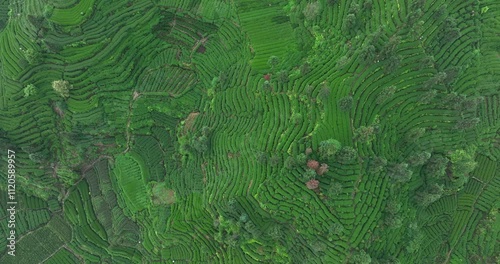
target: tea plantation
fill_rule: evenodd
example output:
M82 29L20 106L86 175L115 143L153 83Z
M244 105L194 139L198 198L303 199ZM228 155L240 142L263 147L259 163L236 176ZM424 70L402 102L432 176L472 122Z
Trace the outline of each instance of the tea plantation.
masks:
M496 0L306 0L0 0L0 263L242 263L400 263L404 264L451 263L500 263L500 1Z

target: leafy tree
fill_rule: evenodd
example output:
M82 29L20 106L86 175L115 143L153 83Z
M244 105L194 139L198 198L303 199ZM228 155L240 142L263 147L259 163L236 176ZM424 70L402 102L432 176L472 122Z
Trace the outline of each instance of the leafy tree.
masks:
M317 189L319 186L319 181L315 179L313 179L309 180L306 184L306 187L311 190Z
M309 63L307 62L306 62L300 67L300 71L301 75L305 75L309 73L311 71L311 67Z
M293 169L296 165L296 161L294 157L290 156L288 156L285 160L285 167L288 169Z
M447 73L445 72L438 72L438 73L428 80L429 84L428 87L438 84L443 84L447 77Z
M401 216L399 215L394 215L388 214L390 215L386 215L384 219L384 224L390 229L396 229L401 227L403 222L403 220Z
M358 141L365 142L371 142L375 137L375 127L373 126L364 127L366 126L360 126L359 128L355 129L354 134L354 139Z
M30 65L32 65L38 63L40 58L40 52L37 50L32 49L34 48L29 48L23 51L25 59L27 60Z
M410 156L408 160L409 165L412 166L418 166L422 165L431 157L431 153L426 151L422 151L422 152L417 153Z
M301 121L302 123L303 118L301 114L299 113L293 113L291 117L291 122L296 125L298 125Z
M357 151L353 148L349 146L344 146L337 152L336 157L338 162L344 164L352 162L357 156Z
M289 81L289 76L287 71L285 70L281 70L283 71L278 72L278 80L283 83L288 83Z
M391 37L390 37L388 42L384 45L379 55L381 60L389 59L390 61L391 57L397 57L397 53L396 52L397 48L401 41L401 37L397 36L393 36Z
M72 87L72 85L70 85L68 81L64 80L56 80L52 82L52 86L55 92L57 93L64 98L68 98L69 96L69 91Z
M323 85L323 86L320 91L319 94L319 96L322 101L326 101L329 97L331 92L331 90L327 85Z
M462 35L460 30L457 25L456 19L452 17L448 17L443 24L444 25L443 34L443 45L452 42L457 39Z
M373 4L372 0L365 0L363 4L363 10L368 11L370 11L372 9L373 5Z
M457 110L459 109L466 98L466 96L464 95L459 94L455 92L451 92L445 96L442 102L443 106L445 106L445 107Z
M432 183L434 184L427 185L429 186L424 190L416 194L416 201L418 205L424 208L425 208L439 199L440 199L444 192L444 186L436 183Z
M394 86L390 86L385 88L379 93L379 94L376 100L377 105L378 104L382 104L383 103L390 98L393 97L396 91L396 87Z
M312 148L308 147L307 149L306 147L305 154L305 155L309 156L313 151L312 152Z
M354 14L348 14L345 19L344 21L344 25L346 30L352 30L356 27L357 21L356 15Z
M281 157L277 155L273 155L270 159L270 165L273 167L275 167L279 165L281 161Z
M363 250L359 250L359 251L353 253L351 256L349 263L356 264L368 264L372 262L370 255Z
M307 167L310 169L317 170L319 167L319 162L315 160L309 160L307 163Z
M415 142L425 134L426 130L425 128L413 128L406 134L405 138L407 142Z
M343 225L339 223L334 222L334 223L330 224L332 225L328 228L328 239L329 241L333 241L333 237L336 236L341 236L345 229Z
M325 243L322 241L318 239L312 241L309 245L316 256L317 255L323 255L327 247Z
M208 149L208 145L209 141L207 136L203 135L194 139L193 140L191 144L194 150L201 153L206 152Z
M303 12L304 16L306 19L306 20L310 21L315 19L319 13L321 9L321 7L319 1L315 1L317 2L311 2L307 4Z
M24 97L28 97L32 95L36 95L37 94L37 90L35 86L36 85L30 84L28 84L28 85L24 87L23 91L24 93Z
M371 159L370 160L368 164L368 172L372 173L376 173L380 172L384 169L387 164L387 160L385 158L376 156Z
M435 62L435 58L433 56L429 55L428 55L421 59L419 65L419 69L422 69L430 67L434 67Z
M441 17L449 15L446 13L448 13L447 8L447 4L442 4L435 12L433 15L433 17L436 21L437 20Z
M372 63L375 61L376 55L376 49L374 45L364 45L360 53L360 56L362 60L366 63Z
M316 170L317 174L321 176L322 175L325 173L329 172L328 171L329 166L325 163L322 163L320 167Z
M54 7L55 6L51 5L48 4L44 6L43 15L43 17L47 19L51 17L53 13Z
M268 63L268 64L271 68L272 69L274 70L275 68L280 62L279 58L276 56L270 56L267 63Z
M424 166L423 168L423 172L426 177L427 182L438 180L436 179L441 179L445 174L449 159L442 155L441 154L433 153L430 158Z
M338 107L341 109L339 110L346 112L351 110L353 102L353 97L351 96L347 96L338 100Z
M283 232L280 226L276 224L274 225L268 229L268 234L272 239L277 240L283 237Z
M460 108L458 108L462 111L475 111L480 103L484 101L484 97L480 96L476 97L466 98L461 102Z
M401 208L401 203L394 199L388 201L384 210L386 213L394 215L400 212Z
M265 80L262 85L262 89L265 90L271 90L271 83L267 80Z
M443 81L443 84L448 87L452 85L456 80L462 69L462 67L457 66L454 66L450 67L445 70L446 76Z
M460 149L453 151L450 156L451 166L451 170L454 177L468 176L468 174L474 170L477 165L477 162L475 162L475 147L471 147L466 150Z
M258 152L256 155L257 160L258 162L263 164L264 163L267 161L268 157L267 153L263 152Z
M249 217L247 213L243 212L240 216L238 221L244 223L248 222L249 221Z
M476 126L480 121L480 119L476 117L475 118L461 119L457 121L455 126L454 128L458 130L467 130L476 127Z
M437 94L437 90L433 89L428 91L424 93L423 93L419 100L419 102L423 104L427 104L431 102L436 96Z
M340 195L342 193L343 189L343 187L341 183L337 182L333 182L329 188L327 190L327 196L331 197Z
M329 140L322 141L320 142L318 150L320 157L324 159L329 159L333 158L338 151L339 151L342 146L340 142L334 139L327 139Z
M315 170L311 169L307 169L303 174L302 176L305 183L306 182L307 182L316 177L316 175L317 175Z
M403 183L408 182L411 178L413 173L412 171L408 169L408 164L406 163L397 163L395 164L394 164L388 168L388 175L394 182Z
M298 165L303 164L301 165L306 164L306 160L307 158L306 154L302 153L301 153L297 155L295 159L296 160L296 164L300 164Z
M412 254L418 252L420 249L420 247L424 237L421 233L418 233L415 237L411 239L406 247L406 252Z
M401 63L401 56L400 56L396 54L392 55L388 58L387 63L385 66L384 71L387 74L393 73L396 69L398 69Z
M339 58L336 64L336 67L341 68L343 68L347 63L349 59L347 56L343 56Z
M336 4L338 1L339 0L327 0L327 4L332 5Z

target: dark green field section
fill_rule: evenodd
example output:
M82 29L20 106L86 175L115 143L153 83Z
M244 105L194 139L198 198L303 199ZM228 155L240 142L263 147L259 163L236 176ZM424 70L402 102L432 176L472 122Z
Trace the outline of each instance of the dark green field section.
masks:
M9 237L7 202L8 149L15 151L16 183L16 258L7 255L7 239L0 239L0 263L335 263L443 263L498 263L500 259L500 92L500 3L494 0L434 1L400 1L160 0L62 0L28 1L0 0L0 237Z

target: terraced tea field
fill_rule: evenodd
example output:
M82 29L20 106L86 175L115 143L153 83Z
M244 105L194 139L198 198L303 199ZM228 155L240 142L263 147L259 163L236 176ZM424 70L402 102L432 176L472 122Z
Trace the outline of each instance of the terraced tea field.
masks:
M379 1L217 0L54 0L36 1L0 0L0 235L0 263L358 263L394 263L411 264L434 263L500 263L500 44L500 2L495 0L432 1L420 0Z

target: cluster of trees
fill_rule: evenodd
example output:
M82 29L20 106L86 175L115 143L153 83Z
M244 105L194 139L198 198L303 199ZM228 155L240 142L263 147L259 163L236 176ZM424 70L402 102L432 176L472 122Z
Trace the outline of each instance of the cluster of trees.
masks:
M468 182L471 172L476 168L477 164L475 160L476 146L470 146L464 149L458 149L447 153L446 155L438 153L432 153L429 158L429 152L424 152L416 156L422 156L416 160L422 162L426 157L422 170L425 180L425 184L420 188L415 197L415 201L420 206L425 208L440 198L445 193L453 193L458 191Z
M230 247L238 247L245 241L252 239L258 239L262 237L262 232L249 217L247 213L240 206L236 199L233 198L228 201L226 208L226 212L223 212L214 222L214 228L218 231L213 235L216 241Z

